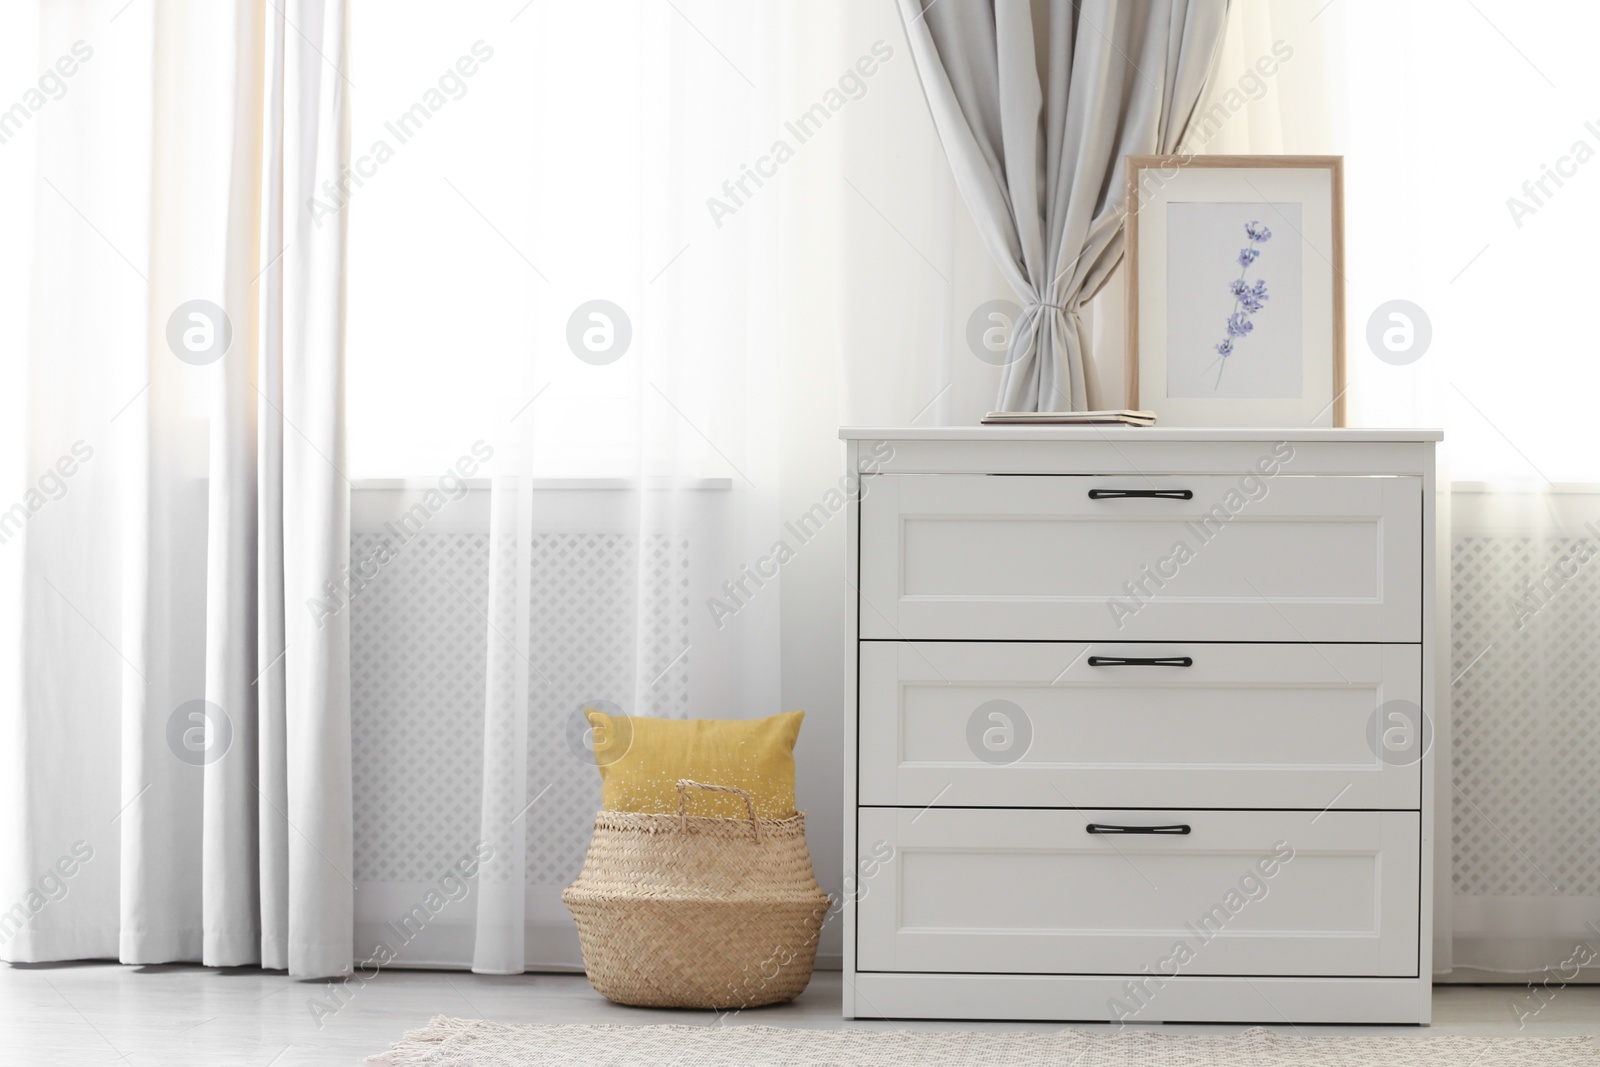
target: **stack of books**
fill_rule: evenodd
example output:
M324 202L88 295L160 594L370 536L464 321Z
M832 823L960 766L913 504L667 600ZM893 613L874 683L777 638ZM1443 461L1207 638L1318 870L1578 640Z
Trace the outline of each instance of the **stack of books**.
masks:
M1111 410L1070 412L1017 412L991 411L980 421L986 425L1115 425L1148 426L1155 424L1156 416L1152 410Z

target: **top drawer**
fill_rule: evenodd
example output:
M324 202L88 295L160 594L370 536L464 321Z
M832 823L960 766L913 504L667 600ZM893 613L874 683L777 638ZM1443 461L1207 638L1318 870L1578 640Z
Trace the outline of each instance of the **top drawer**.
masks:
M867 639L1154 640L1418 642L1421 628L1421 479L1414 477L1288 476L1265 479L1234 476L882 475L863 477L860 536L860 636Z

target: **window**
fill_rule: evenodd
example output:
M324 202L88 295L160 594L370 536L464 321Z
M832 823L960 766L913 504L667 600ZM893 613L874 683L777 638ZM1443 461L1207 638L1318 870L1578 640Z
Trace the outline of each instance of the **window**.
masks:
M324 225L345 210L349 221L348 401L352 476L392 478L443 469L480 438L499 445L529 431L537 474L582 477L637 474L726 475L740 448L742 396L761 386L761 355L774 341L759 323L772 273L769 204L716 224L704 202L770 136L776 77L766 77L775 47L767 13L754 5L436 3L354 0L352 37L352 174L348 195L330 196Z
M1567 4L1544 15L1530 7L1484 0L1478 3L1335 4L1324 17L1342 20L1344 56L1329 69L1344 113L1347 192L1349 358L1354 366L1355 421L1368 425L1445 424L1454 479L1600 482L1600 455L1589 400L1600 392L1600 360L1595 359L1593 316L1600 276L1594 247L1600 224L1600 75L1591 54L1600 30L1600 7ZM1370 311L1393 299L1409 300L1424 309L1432 326L1431 348L1411 367L1385 366L1370 355L1365 334Z

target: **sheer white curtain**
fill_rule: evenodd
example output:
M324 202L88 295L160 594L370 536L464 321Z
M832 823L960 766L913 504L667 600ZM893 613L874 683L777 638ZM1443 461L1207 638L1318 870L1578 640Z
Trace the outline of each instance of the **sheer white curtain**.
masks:
M318 618L306 610L343 566L348 525L342 447L342 232L312 226L306 194L341 169L343 6L336 0L205 6L82 1L38 4L36 24L15 27L33 47L16 70L41 72L8 115L1 155L12 219L34 214L30 241L6 241L8 293L27 292L0 324L18 439L4 457L0 686L6 802L0 868L0 956L13 961L116 957L126 962L259 963L308 977L338 974L350 968L351 917L347 614ZM18 3L3 18L29 24L35 12Z
M1600 277L1592 249L1600 208L1588 171L1599 148L1592 107L1600 82L1588 45L1600 30L1600 12L1578 7L1556 19L1527 18L1525 8L1498 2L1465 5L1431 2L1382 12L1355 5L1329 12L1347 58L1332 95L1342 103L1346 154L1364 163L1347 174L1351 252L1360 257L1350 290L1354 415L1366 423L1412 422L1445 426L1452 495L1451 841L1453 977L1470 981L1545 971L1571 981L1575 948L1600 945L1600 870L1594 861L1593 815L1600 807L1595 717L1597 592L1593 566L1583 561L1595 545L1600 435L1581 407L1600 385L1600 368L1588 354L1591 298ZM1379 359L1362 343L1375 312L1382 319L1397 299L1415 305L1432 338L1428 348L1401 366ZM1396 113L1425 117L1425 121L1395 122Z
M930 116L897 12L892 4L850 4L839 9L835 48L839 62L848 63L880 39L892 47L860 108L843 127L832 158L815 162L805 196L818 204L833 203L837 244L828 302L836 316L832 341L838 348L837 421L847 425L971 425L993 408L1001 379L1005 340L1022 311L964 204Z
M1587 163L1600 148L1587 106L1600 86L1586 46L1600 27L1600 13L1575 11L1561 24L1523 17L1524 9L1505 3L1458 4L1439 1L1404 5L1236 4L1213 92L1228 114L1199 152L1338 152L1346 157L1348 411L1352 426L1441 425L1447 433L1442 455L1453 489L1440 514L1449 527L1449 672L1439 680L1451 714L1436 736L1442 756L1438 797L1435 965L1442 978L1490 982L1549 970L1560 981L1592 976L1580 947L1600 944L1600 868L1596 867L1591 820L1600 803L1594 722L1600 590L1589 555L1600 547L1600 458L1594 423L1573 409L1599 385L1597 364L1583 353L1597 269L1587 237L1600 222L1600 199L1587 187ZM1387 351L1380 334L1393 326L1412 331L1410 351Z
M433 5L356 4L354 81L368 88L354 115L355 158L385 140L396 152L349 195L357 462L366 473L420 474L476 452L487 486L464 494L488 545L445 595L460 612L408 621L424 645L455 641L465 627L481 651L467 745L391 765L387 778L418 778L454 813L462 800L444 790L448 759L471 764L459 778L473 792L470 821L452 814L440 836L419 825L396 839L422 877L393 877L377 862L357 897L358 956L384 941L404 958L495 973L581 965L574 929L559 892L578 874L600 793L582 712L586 705L643 716L745 718L786 710L780 691L778 563L780 458L779 189L789 175L772 146L785 132L779 10L762 5L636 3L610 5L484 3L447 11ZM460 857L477 855L476 891L396 946L393 926ZM423 550L396 544L406 570L376 581L443 584ZM400 144L401 116L438 91L437 108ZM373 736L429 728L379 708ZM389 820L388 801L358 803Z
M541 148L529 183L525 236L545 277L523 272L528 354L505 389L510 429L493 495L481 839L495 850L481 874L473 970L502 974L553 962L575 962L560 878L528 880L528 851L548 851L551 838L585 837L596 802L596 773L587 755L581 709L587 702L637 715L743 718L780 711L775 595L756 584L778 576L762 564L778 536L776 445L764 431L776 418L777 201L761 158L779 125L776 18L761 6L638 4L623 11L565 5L529 10L534 102L522 132ZM546 562L552 545L578 546L591 536L615 539L606 567L569 586ZM585 470L616 480L615 489L574 493L540 486L542 477ZM601 39L605 50L573 50L571 42ZM588 106L564 107L577 94Z
M430 119L350 194L352 454L362 500L405 499L357 527L360 545L422 495L393 479L443 469L480 439L494 454L472 485L355 600L358 626L400 628L409 657L360 690L357 731L357 956L372 948L473 847L493 852L471 897L452 902L402 947L401 959L495 971L579 964L575 934L558 894L578 871L599 794L578 715L584 702L640 714L738 717L806 709L797 755L798 792L820 881L838 891L844 586L841 423L930 424L973 421L992 406L1001 368L990 349L966 340L986 301L1010 297L955 190L891 4L635 3L592 11L578 5L372 5L355 2L353 156L358 160L465 55ZM471 670L418 667L447 647ZM837 929L827 928L820 955L838 956Z

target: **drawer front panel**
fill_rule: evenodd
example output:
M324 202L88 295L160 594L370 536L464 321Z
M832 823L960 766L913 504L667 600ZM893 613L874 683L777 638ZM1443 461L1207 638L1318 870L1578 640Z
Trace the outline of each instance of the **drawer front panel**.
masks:
M1414 642L1420 640L1421 479L1410 477L1367 477L1085 476L879 475L871 477L861 505L860 636L871 639L1182 640ZM1191 494L1191 499L1114 495L1154 491Z
M974 807L1099 807L1421 808L1420 763L1381 706L1396 700L1421 705L1421 648L1415 645L1127 644L872 641L861 643L859 675L859 795L861 804ZM1121 664L1128 658L1189 661L1189 666Z
M961 810L936 807L921 811L864 807L859 813L862 884L857 908L858 968L863 971L916 972L1415 977L1417 966L1420 817L1416 812L1286 812ZM1113 827L1190 826L1188 835L1091 834L1088 825Z

